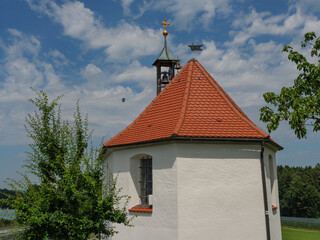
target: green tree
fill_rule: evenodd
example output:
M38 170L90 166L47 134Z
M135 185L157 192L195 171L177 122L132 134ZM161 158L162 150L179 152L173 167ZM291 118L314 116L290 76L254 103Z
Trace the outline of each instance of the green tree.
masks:
M61 111L58 103L59 97L50 102L46 93L42 91L35 91L38 97L28 100L38 108L33 115L29 114L26 119L25 129L32 141L26 164L27 171L37 176L40 184L34 185L25 173L22 180L10 180L9 185L16 190L16 195L11 197L6 201L15 209L17 222L23 229L23 239L44 239L48 237L52 239L87 239L90 234L110 236L116 233L115 229L106 223L115 223L130 225L130 220L126 212L126 204L128 197L120 195L114 179L110 176L106 179L103 168L102 149L93 147L91 143L91 134L88 130L87 117L83 119L80 112L78 103L74 117L74 122L63 121L61 117Z
M296 64L297 68L300 72L292 87L282 87L280 94L268 92L263 95L265 102L274 106L274 110L266 105L260 109L260 120L268 123L267 127L270 132L278 128L280 121L284 120L288 122L298 138L306 138L307 133L306 124L310 124L313 125L313 131L318 131L320 128L320 62L320 38L313 32L305 33L305 38L300 47L304 48L311 45L311 57L316 58L317 65L310 62L301 53L294 51L292 47L284 45L283 52L288 52L288 59Z
M9 196L11 195L15 195L15 191L6 189L0 189L0 200L3 199L7 199L9 194ZM1 201L0 202L0 209L9 208L11 207L7 204ZM1 219L1 215L0 217Z
M296 217L315 218L320 218L320 184L319 186L320 178L320 164L318 164L313 168L309 166L304 168L300 167L278 166L279 192L280 205L281 211L281 215L286 216Z

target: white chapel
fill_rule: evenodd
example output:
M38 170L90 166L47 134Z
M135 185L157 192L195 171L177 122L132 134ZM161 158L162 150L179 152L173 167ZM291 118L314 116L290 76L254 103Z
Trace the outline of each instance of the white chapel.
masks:
M110 239L117 240L274 240L281 240L280 215L276 166L276 151L283 149L269 135L257 127L220 86L197 60L191 59L176 73L180 66L180 61L169 52L166 40L168 33L165 28L164 34L165 43L161 53L154 63L157 73L157 96L131 124L104 144L105 154L105 167L117 176L117 187L122 188L121 194L130 195L128 214L135 217L132 223L135 227L116 226L118 233ZM167 26L166 20L162 25Z

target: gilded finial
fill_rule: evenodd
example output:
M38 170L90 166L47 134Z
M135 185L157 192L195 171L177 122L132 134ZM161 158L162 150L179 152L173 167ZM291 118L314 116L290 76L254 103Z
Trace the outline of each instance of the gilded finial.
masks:
M161 23L165 28L164 32L163 30L163 35L165 38L168 34L167 30L166 29L167 26L170 25L166 20L166 19Z

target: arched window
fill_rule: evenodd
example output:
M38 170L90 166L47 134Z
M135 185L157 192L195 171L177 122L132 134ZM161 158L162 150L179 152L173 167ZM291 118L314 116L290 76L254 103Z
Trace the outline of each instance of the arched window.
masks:
M273 155L269 155L269 165L270 183L272 207L273 210L277 209L276 204L277 204L276 197L275 185L276 177L276 169L275 162L272 156Z
M274 169L275 171L274 166L273 159L271 155L269 155L269 168L270 178L270 182L271 192L273 192L274 182L275 181L274 174Z
M145 156L140 159L140 193L141 205L145 207L146 207L150 205L149 200L149 196L152 195L153 190L152 173L152 157L150 156Z
M144 153L139 153L130 158L130 173L132 181L134 188L131 188L130 192L132 204L136 204L128 210L131 212L145 212L152 213L152 205L153 183L153 175L152 171L153 161L152 156Z

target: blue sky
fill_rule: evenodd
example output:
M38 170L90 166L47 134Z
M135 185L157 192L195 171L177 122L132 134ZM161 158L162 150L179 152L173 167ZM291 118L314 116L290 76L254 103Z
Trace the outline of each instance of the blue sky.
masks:
M62 0L0 0L0 165L0 187L6 186L2 182L8 177L17 177L16 171L23 171L22 166L29 141L24 130L24 118L35 109L27 100L35 96L30 87L45 90L51 98L63 94L62 105L63 114L66 119L72 119L76 101L80 99L81 111L89 115L90 127L95 130L94 137L97 143L103 136L106 141L133 121L155 96L155 68L151 65L159 55L163 45L162 27L161 22L166 18L170 23L168 41L171 52L180 58L183 64L193 57L197 58L212 76L259 127L265 130L265 124L259 121L259 108L264 104L262 94L267 91L279 91L282 86L290 86L298 73L294 64L288 61L286 54L281 53L283 45L289 44L297 50L305 32L313 31L320 35L320 0L272 0L268 1L220 0L99 0L82 1ZM282 124L278 130L270 135L285 149L277 154L278 163L298 166L313 165L319 162L320 150L320 134L310 132L306 140L298 140L287 124ZM204 51L193 53L186 47L193 42L204 45ZM123 97L127 98L125 104L120 101ZM300 50L306 54L308 50Z

